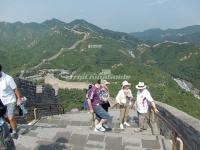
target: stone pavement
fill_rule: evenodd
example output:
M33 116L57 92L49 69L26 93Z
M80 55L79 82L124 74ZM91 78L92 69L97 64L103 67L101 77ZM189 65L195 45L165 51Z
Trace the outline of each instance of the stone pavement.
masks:
M119 129L119 123L118 118L119 114L119 110L111 110L110 113L113 118L112 126L114 130L104 133L100 132L96 132L92 129L91 124L91 116L88 112L70 113L43 118L33 126L23 125L20 126L20 131L21 133L19 137L15 142L17 150L155 150L171 150L171 142L160 135L152 135L151 129L149 127L146 131L139 133L134 133L133 128L137 127L137 120L135 112L130 112L130 119L131 127L125 128L125 130Z

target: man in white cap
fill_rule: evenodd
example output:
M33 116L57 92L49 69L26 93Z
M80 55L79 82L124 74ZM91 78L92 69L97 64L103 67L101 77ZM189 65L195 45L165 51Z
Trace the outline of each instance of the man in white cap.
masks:
M132 102L131 102L133 98L131 90L129 89L131 84L126 81L123 81L122 83L122 87L120 91L118 93L116 97L116 100L117 102L120 106L120 128L123 129L124 129L124 125L129 126L131 125L127 122L128 120L129 111L129 107L130 107Z
M158 113L159 111L157 109L153 99L151 96L150 92L146 89L146 84L145 86L144 82L139 82L137 86L136 84L136 89L138 89L137 94L136 101L135 105L136 103L136 108L138 113L139 123L139 129L134 131L138 132L136 131L141 132L142 130L146 130L147 128L149 107L149 104L151 104L155 113Z

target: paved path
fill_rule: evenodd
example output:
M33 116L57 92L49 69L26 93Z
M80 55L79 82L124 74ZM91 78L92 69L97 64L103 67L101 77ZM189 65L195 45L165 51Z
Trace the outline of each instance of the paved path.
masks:
M57 59L62 53L63 55L63 52L74 49L82 42L83 42L88 39L89 35L89 33L83 33L85 32L81 33L84 34L84 35L83 39L76 41L71 47L67 48L61 48L59 52L52 56L46 59L42 59L44 60L37 65L31 68L30 70L33 70L39 67L45 63L46 62L47 62Z
M124 130L119 130L119 123L118 119L119 114L118 110L111 110L110 113L113 117L113 121L112 125L114 130L104 133L100 132L95 132L91 127L91 114L86 112L74 113L70 113L62 115L58 115L44 118L37 123L33 126L29 126L21 125L21 129L20 132L24 132L15 142L17 150L106 150L155 150L170 150L170 141L159 135L152 135L150 128L142 133L134 133L132 128L137 127L136 122L136 116L135 112L131 112L130 116L132 116L130 119L131 127L129 127Z
M88 83L84 82L71 82L63 81L53 76L55 75L52 74L48 74L45 78L45 83L51 85L55 90L62 89L82 89L80 90L87 89L88 87Z

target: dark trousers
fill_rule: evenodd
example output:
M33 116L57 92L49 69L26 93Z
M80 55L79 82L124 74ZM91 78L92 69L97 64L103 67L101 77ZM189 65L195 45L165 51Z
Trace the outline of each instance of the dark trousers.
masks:
M105 102L100 105L102 106L104 110L108 112L108 108L110 107L110 103L109 102Z

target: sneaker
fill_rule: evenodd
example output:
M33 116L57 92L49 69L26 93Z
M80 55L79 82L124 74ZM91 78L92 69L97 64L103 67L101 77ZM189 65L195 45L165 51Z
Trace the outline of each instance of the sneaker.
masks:
M125 125L128 127L130 127L130 124L126 122L124 122L124 126Z
M111 131L113 129L106 124L101 125L103 126L103 129L104 127L106 131Z
M11 133L11 137L14 139L18 139L18 134L16 133Z
M101 132L95 128L94 129L95 132Z
M124 128L123 124L120 124L120 129L124 129Z
M104 127L103 129L103 126L98 124L95 128L96 129L99 131L104 132L106 131Z

